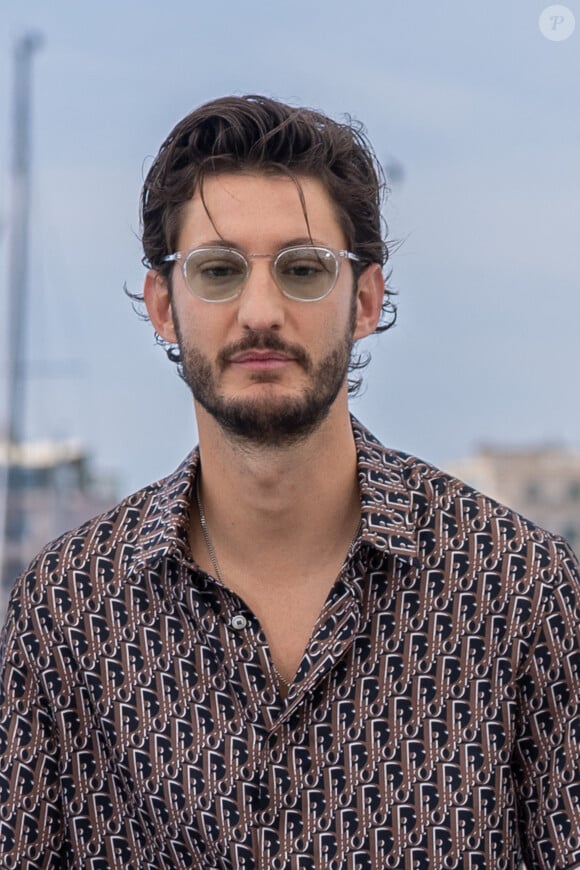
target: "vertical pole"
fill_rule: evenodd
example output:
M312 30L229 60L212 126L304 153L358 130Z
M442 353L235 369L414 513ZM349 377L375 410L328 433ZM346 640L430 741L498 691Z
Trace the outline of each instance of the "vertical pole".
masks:
M19 444L23 440L25 400L25 374L24 369L27 311L29 248L30 182L30 141L31 71L33 54L41 45L41 39L38 34L28 33L16 43L15 54L14 108L14 124L12 164L12 197L10 266L9 277L9 327L8 346L9 350L8 371L8 437L11 444Z
M3 477L0 495L0 572L2 576L2 592L16 579L7 573L7 552L10 511L20 514L21 508L12 459L15 447L22 443L24 431L25 393L25 373L24 369L27 311L30 195L30 135L31 73L33 53L41 47L42 39L37 33L27 33L15 43L14 70L12 178L12 202L10 220L11 235L10 244L8 296L8 334L6 338L8 379L7 386L6 457L2 467Z

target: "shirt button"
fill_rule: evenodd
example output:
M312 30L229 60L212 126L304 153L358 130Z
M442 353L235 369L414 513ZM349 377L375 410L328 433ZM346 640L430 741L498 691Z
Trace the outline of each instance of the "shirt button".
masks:
M248 624L248 620L243 614L238 614L233 616L230 622L231 627L236 631L240 631L246 628Z

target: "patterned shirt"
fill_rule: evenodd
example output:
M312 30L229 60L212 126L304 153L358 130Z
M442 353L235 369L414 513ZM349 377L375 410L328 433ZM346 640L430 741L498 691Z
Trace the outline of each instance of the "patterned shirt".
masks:
M280 692L263 629L241 599L195 565L188 544L189 512L199 457L195 450L171 476L131 496L114 509L48 546L16 584L3 637L0 721L0 867L147 870L166 868L287 868L291 870L403 868L407 870L505 870L525 861L529 870L580 867L580 585L575 557L562 541L426 463L383 447L355 420L362 526L319 616L288 695Z

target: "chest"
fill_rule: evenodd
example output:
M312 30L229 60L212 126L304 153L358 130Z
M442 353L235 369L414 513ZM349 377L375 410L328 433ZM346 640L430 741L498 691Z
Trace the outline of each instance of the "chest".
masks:
M314 623L310 636L294 643L294 598L287 593L253 602L255 610L234 591L194 581L181 567L161 584L156 574L147 575L149 585L123 586L124 601L103 609L75 629L65 629L65 644L80 667L75 699L78 715L59 718L59 745L71 763L63 775L63 788L76 839L85 837L84 829L113 830L135 855L153 831L163 855L187 854L182 864L167 857L165 866L194 866L252 867L255 856L262 856L264 870L280 858L280 867L326 867L326 848L336 849L337 866L345 866L350 853L368 855L367 867L386 866L386 856L395 856L400 866L444 866L445 855L465 854L467 847L486 854L482 866L500 866L500 858L515 854L513 829L515 796L512 767L517 716L509 610L491 614L483 609L478 591L446 594L406 568L376 563L359 577L354 562L327 594L307 596L295 606L296 624ZM298 671L287 698L283 698L272 665L272 649L287 650Z
M73 762L63 776L72 825L81 826L95 805L107 807L107 818L97 815L91 824L115 831L119 841L126 835L130 850L152 830L164 856L181 851L205 867L227 854L227 867L242 866L240 856L262 856L266 868L278 857L286 867L319 866L328 841L344 867L351 850L368 857L368 867L385 866L386 855L421 859L419 866L442 866L445 854L465 854L468 834L478 851L491 824L498 828L498 842L511 843L501 807L514 805L510 775L515 709L504 696L491 649L487 671L470 672L457 663L470 658L462 640L455 651L431 650L421 642L421 631L398 633L396 615L389 610L364 614L348 590L324 604L302 660L297 690L283 703L269 668L269 642L254 613L235 607L217 614L198 597L196 620L182 620L178 608L159 616L154 625L139 624L95 660L79 710L95 712L92 720L85 716L73 734L63 718L62 743ZM284 632L283 607L276 610L270 628ZM491 723L479 698L495 705L496 713ZM244 628L234 628L234 617L246 614ZM498 866L498 855L488 854L488 866ZM441 856L429 851L434 842L440 843Z

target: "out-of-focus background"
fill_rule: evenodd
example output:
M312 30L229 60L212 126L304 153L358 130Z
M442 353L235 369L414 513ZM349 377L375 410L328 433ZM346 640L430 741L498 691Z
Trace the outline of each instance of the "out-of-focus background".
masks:
M58 532L172 470L197 439L191 399L145 323L138 320L122 290L140 291L144 273L139 242L138 197L144 174L166 134L181 117L205 100L225 94L262 93L363 121L390 180L391 194L384 214L396 243L391 284L398 291L399 320L395 329L367 343L373 357L362 396L352 409L384 442L443 466L580 544L580 403L578 394L580 298L580 6L578 0L556 7L534 0L466 4L463 0L362 0L357 4L334 0L205 4L182 0L126 0L97 4L67 0L3 2L0 32L0 222L1 357L0 410L4 591L24 559ZM22 143L29 136L28 217L22 221ZM15 342L14 308L8 291L18 281L22 337ZM14 240L15 224L27 227L26 244Z

